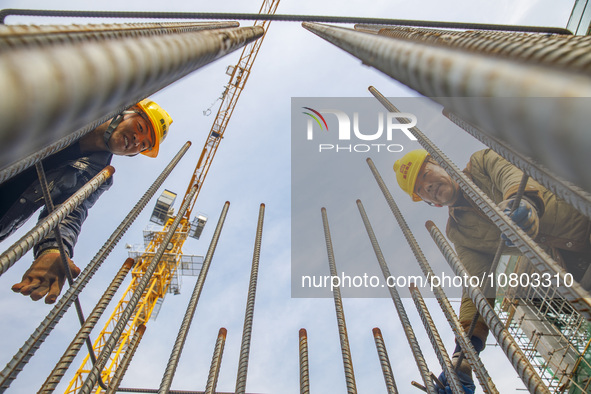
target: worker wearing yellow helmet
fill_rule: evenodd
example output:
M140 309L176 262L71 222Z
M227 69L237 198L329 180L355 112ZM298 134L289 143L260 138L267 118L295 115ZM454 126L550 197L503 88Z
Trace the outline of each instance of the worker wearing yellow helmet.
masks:
M591 265L591 246L589 240L590 220L571 206L533 180L528 181L523 198L512 214L510 209L524 173L490 149L474 152L463 171L481 191L502 209L519 226L569 272L578 281L582 280ZM501 235L500 230L476 206L451 177L426 151L421 149L409 152L393 165L399 187L415 201L424 201L435 206L447 206L450 211L445 233L453 243L457 254L470 275L480 277L488 275ZM460 308L459 320L467 332L476 311L474 304L464 291ZM489 331L483 319L478 318L471 341L478 353L483 350ZM460 366L458 375L467 393L472 393L475 388L469 364L464 360ZM520 254L509 240L504 238L506 247L502 254ZM456 345L452 361L457 361L461 347ZM591 281L580 283L587 289L591 288ZM447 378L442 374L439 378L447 385Z
M108 121L100 125L66 148L44 159L43 164L54 204L59 204L63 202L106 166L110 164L113 155L134 156L140 153L149 157L156 157L168 133L172 120L169 114L151 99L145 99ZM34 250L35 260L23 276L22 281L12 287L13 291L38 300L45 297L45 303L54 303L64 283L65 273L57 245L57 241L52 233L36 243ZM43 204L40 185L34 168L30 168L0 185L0 241L6 238L28 220ZM68 258L73 257L74 247L89 208L93 205L102 193L112 185L112 178L111 177L60 223L59 227ZM81 270L68 259L73 277L77 276ZM38 220L46 216L47 212L43 209Z

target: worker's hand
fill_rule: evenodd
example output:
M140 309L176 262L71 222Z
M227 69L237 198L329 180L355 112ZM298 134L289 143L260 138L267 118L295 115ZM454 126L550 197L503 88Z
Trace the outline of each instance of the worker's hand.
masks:
M42 255L33 262L31 266L24 274L21 282L12 286L12 290L25 296L30 296L32 300L37 301L45 296L45 303L49 304L54 303L61 291L66 276L61 257L59 252L49 252ZM69 267L73 278L77 277L81 270L68 258Z
M460 382L466 394L474 394L476 387L472 378L471 373L470 375L457 371L457 375ZM452 391L446 377L443 371L438 378L445 387L445 390L438 387L438 394L452 394Z
M530 202L525 199L521 199L519 205L511 215L510 212L514 199L511 198L503 201L499 204L499 208L501 208L505 214L509 215L514 222L533 239L537 236L539 229L539 217L536 209ZM503 233L502 238L507 246L513 246L513 243Z

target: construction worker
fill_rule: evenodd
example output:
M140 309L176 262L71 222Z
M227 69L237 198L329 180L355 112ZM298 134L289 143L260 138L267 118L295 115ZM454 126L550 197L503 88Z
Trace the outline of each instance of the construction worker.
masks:
M62 203L111 162L112 155L134 156L139 153L151 157L158 155L160 145L166 137L172 120L168 113L157 104L149 99L145 99L108 121L100 125L68 147L46 158L43 163L52 199L55 205ZM52 232L33 247L35 260L23 276L22 281L12 286L13 291L30 297L35 301L45 297L45 303L54 303L61 290L65 277L65 272L53 232ZM42 192L35 168L30 168L0 185L0 241L6 238L23 224L44 204ZM59 227L66 251L72 275L76 277L81 271L69 258L73 257L73 250L89 208L95 203L101 194L112 185L111 177L60 223ZM39 220L48 215L45 207L39 216Z
M463 192L450 175L423 149L412 151L394 163L394 169L399 186L415 201L424 201L433 206L450 208L446 232L449 239L453 242L457 254L470 275L481 277L484 273L489 271L501 236L500 230L477 207ZM579 282L591 263L591 249L589 238L590 221L571 206L557 197L547 189L530 179L527 184L524 195L518 207L510 216L521 228L541 246ZM522 178L523 172L489 149L473 153L464 172L483 192L508 214ZM476 312L475 307L465 291L461 302L459 319L466 332ZM471 341L478 353L484 349L489 330L481 316L476 324ZM464 359L458 370L458 375L467 393L474 393L475 387L468 362ZM504 238L506 246L505 254L520 254L508 239ZM459 356L460 348L457 342L452 359L454 367ZM443 372L440 378L447 387L447 380ZM441 394L448 392L440 389Z

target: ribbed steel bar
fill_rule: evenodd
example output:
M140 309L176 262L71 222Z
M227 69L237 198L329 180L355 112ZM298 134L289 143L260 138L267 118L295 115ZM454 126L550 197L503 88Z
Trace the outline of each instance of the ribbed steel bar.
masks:
M111 177L115 170L112 166L107 166L56 209L56 210L47 216L41 221L31 230L12 245L0 256L0 275L4 274L17 261L29 250L53 229L69 214L77 207L91 194L110 177Z
M145 18L168 19L215 19L248 20L289 21L299 22L350 23L380 24L447 28L481 29L488 30L517 31L563 34L572 34L569 30L562 28L529 26L470 23L466 22L452 22L374 18L330 16L298 15L265 14L239 13L167 12L106 11L84 11L50 10L4 9L0 11L0 23L5 23L5 18L10 15L33 16L87 17L108 18Z
M530 393L551 393L548 389L518 345L505 327L503 323L495 313L480 288L468 286L466 290L472 300L499 344ZM469 277L469 274L443 235L432 221L427 221L426 227L448 263L456 275L462 277Z
M0 391L4 390L9 387L11 383L47 337L75 299L88 283L121 238L178 163L190 146L192 142L186 142L175 156L164 169L102 246L97 253L81 273L75 282L57 302L53 308L7 365L0 373Z
M446 350L442 340L420 292L414 283L409 286L411 295L429 338L439 362L447 378L450 388L453 393L463 394L464 391L452 364L452 362Z
M136 388L120 388L116 391L121 392L140 393L157 394L159 389ZM205 392L203 391L175 390L170 390L167 394L205 394ZM216 391L216 394L237 394L233 392L224 392ZM258 394L256 393L246 393L249 394Z
M249 27L136 37L114 40L93 41L89 38L77 40L75 45L56 45L39 48L14 49L0 54L0 90L12 100L0 101L0 115L4 120L0 126L0 169L65 137L99 118L105 120L115 115L123 107L127 107L207 64L263 36L263 28ZM33 112L37 116L27 116Z
M563 199L587 217L591 218L591 194L585 191L579 187L557 175L546 167L538 163L530 157L519 152L512 146L499 139L489 135L481 129L459 117L457 114L444 109L442 114L454 123L474 137L497 152L497 153L547 188L559 197Z
M349 343L343 304L339 286L333 287L333 295L339 332L340 343L347 389L347 394L356 394L357 392L355 377ZM328 219L326 209L322 206L321 211L326 245L328 257L329 267L331 277L338 277Z
M93 366L80 390L80 393L89 394L92 392L103 369L110 358L112 352L142 296L157 266L166 250L167 245L172 239L185 211L188 207L188 202L180 207L176 217L171 224L161 244L138 284L125 309L121 314L117 323L103 347L102 351L97 358L97 362ZM194 187L189 194L195 194L198 188Z
M303 328L299 330L299 356L300 378L300 394L310 394L309 372L308 351L308 344L307 333L306 329Z
M86 320L83 325L74 338L38 392L46 394L51 393L54 391L81 348L86 341L104 311L134 264L134 259L128 258L124 263Z
M154 35L173 34L197 31L236 27L240 26L238 22L227 22L189 23L185 22L169 23L138 23L75 25L0 25L0 52L13 48L33 47L69 43L75 44L79 40L85 41L89 39L96 41Z
M169 391L190 327L207 275L223 227L230 204L230 202L226 201L223 208L207 252L197 280L180 327L164 374L160 384L159 393L165 394Z
M364 64L374 67L427 97L431 98L467 120L509 143L570 181L591 193L591 173L587 170L589 166L588 148L590 144L586 126L591 123L588 100L591 95L591 79L586 75L548 67L530 65L508 59L498 58L433 45L423 42L390 38L337 27L330 27L317 24L303 23L304 27L362 60Z
M259 264L261 243L262 238L263 222L265 209L265 205L263 202L260 206L256 232L251 271L245 317L241 345L235 391L238 394L244 394L246 386L251 337L254 311Z
M398 392L387 351L383 338L382 334L380 329L376 327L372 330L376 347L383 373L388 394L398 394Z
M436 276L432 269L402 214L372 160L368 158L367 162L377 183L385 198L416 259L425 277L431 278L430 284L443 312L445 315L453 331L457 341L463 350L485 393L499 394L487 371L466 334L452 306L440 285L435 285L431 280ZM365 211L360 209L363 218Z
M385 27L377 33L384 36L428 43L498 57L502 57L529 63L535 65L541 65L566 69L587 74L591 73L591 37L587 36L532 34L497 32L440 30L400 27Z
M112 376L105 394L114 394L118 392L118 388L129 366L134 355L145 332L146 326L142 324L137 329L132 337L130 341L123 357L120 363Z
M431 141L416 127L408 128L419 142L440 165L458 184L463 191L518 249L532 264L537 271L542 274L547 273L553 278L558 278L559 283L565 283L565 277L566 271L557 263L518 226L494 204L492 200L487 196ZM588 320L591 320L591 295L576 282L569 286L557 286L558 293L568 300L577 311ZM369 91L391 112L401 112L374 88L370 86Z
M216 388L220 370L221 366L222 357L227 334L227 329L222 327L219 331L214 350L211 363L208 377L206 385L205 394L215 394L215 390Z
M416 363L428 393L438 393L431 380L429 369L424 358L423 354L410 322L398 291L395 286L387 286L395 306L406 337L413 354ZM385 280L392 277L386 261L384 257L374 232L366 213L361 200L357 200L356 202L366 230Z

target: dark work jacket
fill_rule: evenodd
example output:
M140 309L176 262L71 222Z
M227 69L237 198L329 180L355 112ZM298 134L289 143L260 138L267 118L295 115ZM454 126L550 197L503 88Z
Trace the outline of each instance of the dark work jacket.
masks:
M78 144L76 143L67 148L48 157L43 162L51 196L55 206L62 203L111 162L112 154L108 152L81 153ZM44 206L43 196L37 176L35 168L31 167L0 185L0 242L24 224L40 207ZM62 221L59 226L66 250L71 258L82 224L88 215L88 209L92 207L102 193L112 185L112 176L94 192ZM44 250L58 247L52 230L46 237L40 240L34 248L35 258ZM45 206L39 217L39 221L48 215Z

